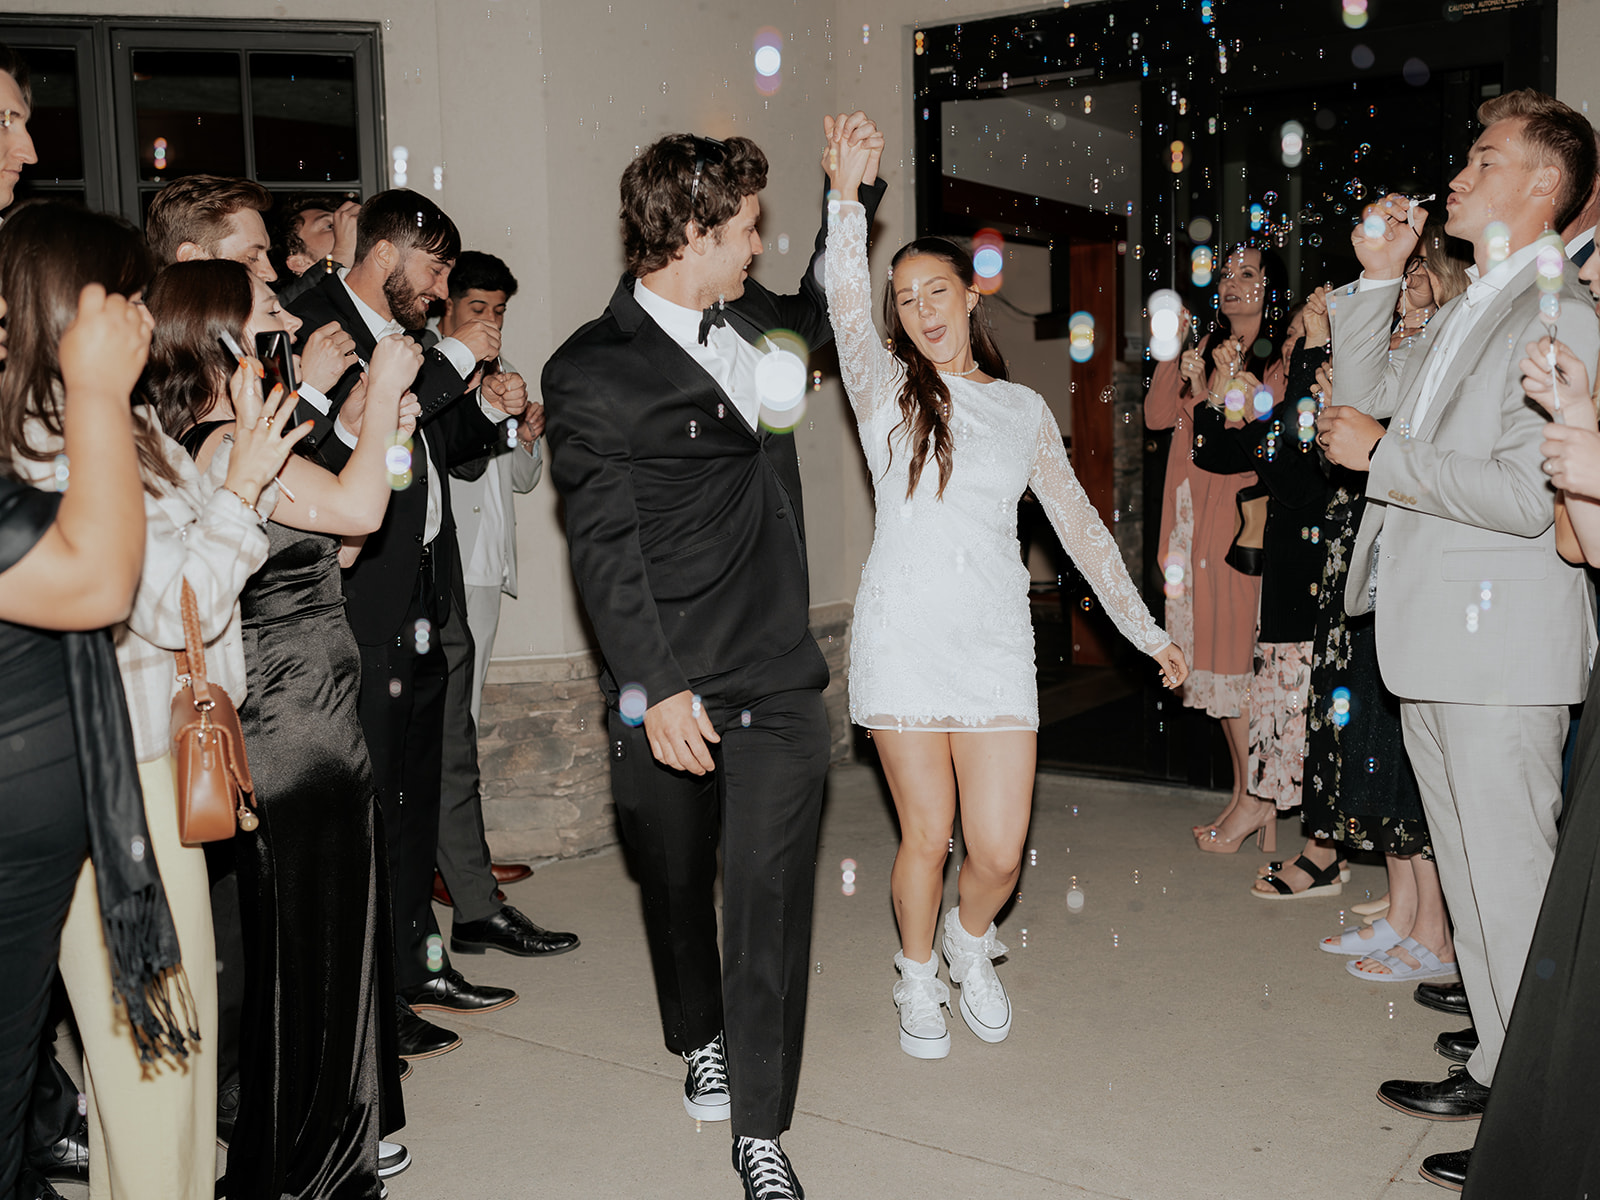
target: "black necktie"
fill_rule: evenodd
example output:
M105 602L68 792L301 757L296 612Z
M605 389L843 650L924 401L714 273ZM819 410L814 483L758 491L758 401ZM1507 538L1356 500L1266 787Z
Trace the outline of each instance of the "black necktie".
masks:
M720 299L716 304L703 310L698 330L698 343L706 345L710 329L714 326L726 326L727 322L723 303Z
M1595 251L1595 243L1592 239L1572 255L1571 262L1576 266L1582 267L1588 260Z

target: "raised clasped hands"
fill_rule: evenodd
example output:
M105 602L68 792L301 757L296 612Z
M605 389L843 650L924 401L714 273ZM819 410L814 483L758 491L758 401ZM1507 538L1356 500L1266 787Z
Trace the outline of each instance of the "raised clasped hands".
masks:
M1375 280L1397 280L1403 277L1405 267L1419 241L1419 232L1427 216L1427 211L1404 195L1392 193L1368 205L1362 211L1362 220L1352 230L1352 246L1367 278ZM1379 217L1383 224L1382 232L1376 236L1369 234L1366 223L1371 216Z
M667 767L699 776L714 770L716 764L706 743L717 743L721 740L697 696L685 689L646 709L643 724L653 757Z
M824 132L827 143L822 159L822 166L828 177L831 190L838 191L842 201L858 200L860 185L873 183L876 179L885 138L863 111L823 117Z

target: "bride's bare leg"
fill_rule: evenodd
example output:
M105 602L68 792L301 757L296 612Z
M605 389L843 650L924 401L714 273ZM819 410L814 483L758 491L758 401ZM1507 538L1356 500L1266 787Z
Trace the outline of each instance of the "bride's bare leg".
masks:
M966 852L959 878L959 919L965 931L979 938L1016 889L1030 819L1035 770L1037 737L1033 731L1024 731L956 733L950 736L951 752L960 786L963 839Z
M903 732L874 730L872 736L891 791L901 829L901 839L891 874L891 894L906 958L919 963L926 963L932 954L944 886L944 871L956 807L956 777L951 755L951 735L941 732Z

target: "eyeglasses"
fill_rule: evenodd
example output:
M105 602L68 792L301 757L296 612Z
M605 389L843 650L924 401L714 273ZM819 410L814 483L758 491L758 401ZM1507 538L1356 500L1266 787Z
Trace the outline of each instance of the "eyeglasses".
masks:
M699 186L704 169L708 163L714 166L723 164L726 160L727 150L726 143L716 139L690 135L696 150L696 155L691 192L691 205L696 200Z
M1418 256L1412 258L1407 264L1403 273L1404 277L1408 279L1420 270L1426 270L1427 261L1425 257Z

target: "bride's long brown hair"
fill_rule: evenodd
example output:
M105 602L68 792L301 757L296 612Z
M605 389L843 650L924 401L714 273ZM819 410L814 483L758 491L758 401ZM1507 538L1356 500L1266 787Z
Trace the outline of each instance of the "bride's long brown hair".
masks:
M920 351L900 320L893 282L893 271L908 258L927 255L949 263L966 289L972 289L976 275L971 256L957 244L940 237L921 237L907 244L896 253L890 265L890 281L884 296L884 320L891 352L905 365L906 375L898 399L902 419L890 433L890 458L892 462L894 435L905 428L911 444L907 499L915 493L931 447L939 472L938 495L941 499L953 469L953 443L948 420L950 396L948 385L933 363ZM981 294L968 316L971 351L979 368L995 379L1009 379L1007 368L994 340Z

